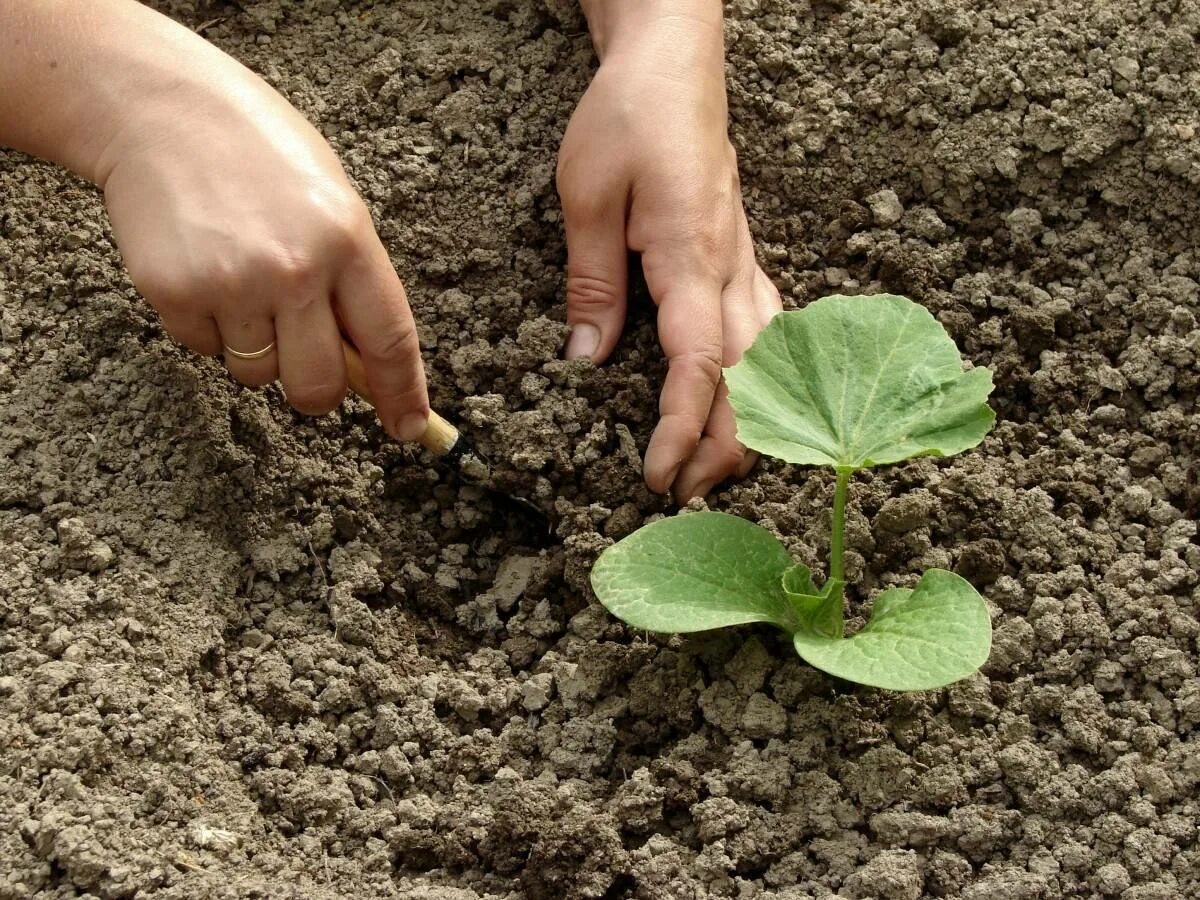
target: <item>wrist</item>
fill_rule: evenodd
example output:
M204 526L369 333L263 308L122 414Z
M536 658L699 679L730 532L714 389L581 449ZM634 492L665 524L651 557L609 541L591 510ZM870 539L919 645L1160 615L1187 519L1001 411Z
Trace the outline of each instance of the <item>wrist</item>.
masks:
M273 102L277 96L259 79L230 58L221 55L205 60L191 59L186 67L178 67L173 71L162 71L151 63L120 97L120 109L106 118L102 141L95 142L90 155L90 171L84 175L103 190L110 176L124 161L143 157L146 152L178 145L182 141L193 146L203 145L205 133L217 140L232 140L242 124L274 118Z
M244 68L186 28L134 0L90 0L86 5L69 0L39 0L30 3L0 4L0 143L61 164L102 188L110 170L130 149L167 138L192 116L193 108L218 105L210 101L222 92L246 95L270 90Z
M721 0L580 0L596 52L602 64L610 55L645 43L647 35L666 30L683 39L705 44L715 44L723 56L723 10Z
M257 115L266 118L275 94L265 83L242 65L199 37L163 17L164 32L150 53L134 55L122 68L120 77L107 85L97 103L100 121L90 148L88 178L103 189L110 174L122 161L139 155L149 148L171 144L181 138L196 139L211 122L215 132L234 133L238 122Z

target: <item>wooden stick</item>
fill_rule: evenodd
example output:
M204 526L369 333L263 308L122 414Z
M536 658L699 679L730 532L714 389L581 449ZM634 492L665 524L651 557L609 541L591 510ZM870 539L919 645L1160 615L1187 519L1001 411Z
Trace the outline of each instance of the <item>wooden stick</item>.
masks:
M425 432L418 440L420 444L436 456L443 456L454 447L459 438L459 431L436 412L430 410ZM364 367L361 357L355 348L343 340L343 348L347 369L349 386L356 394L369 404L374 405L367 381Z

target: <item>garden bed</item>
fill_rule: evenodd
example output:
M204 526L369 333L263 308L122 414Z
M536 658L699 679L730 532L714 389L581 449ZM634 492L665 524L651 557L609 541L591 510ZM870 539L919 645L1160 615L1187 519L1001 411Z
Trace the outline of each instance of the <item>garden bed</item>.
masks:
M765 627L685 638L654 637L623 627L589 596L588 571L602 548L668 507L641 485L640 455L653 424L662 367L648 302L641 302L610 366L561 362L563 237L553 178L556 143L595 63L582 19L567 1L340 4L323 1L164 6L264 75L329 136L371 207L411 295L436 402L495 463L499 482L557 510L551 541L484 492L385 439L361 403L315 421L292 415L277 390L249 391L171 343L126 280L96 191L44 164L0 154L0 897L611 898L1116 898L1161 900L1200 895L1200 777L1196 510L1200 167L1200 14L1150 2L1017 2L981 12L970 2L733 2L727 6L731 116L756 247L790 308L828 293L895 291L930 308L973 362L995 371L997 426L977 450L949 460L921 460L859 476L845 531L853 611L875 591L941 566L971 579L993 606L994 648L982 673L943 691L900 695L836 683L798 661L786 638ZM823 561L832 478L772 461L707 503L766 525L807 565Z

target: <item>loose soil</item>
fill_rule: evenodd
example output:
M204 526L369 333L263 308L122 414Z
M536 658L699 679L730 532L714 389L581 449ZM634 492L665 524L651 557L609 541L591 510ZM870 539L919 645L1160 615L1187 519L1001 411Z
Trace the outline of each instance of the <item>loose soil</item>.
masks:
M648 304L641 302L613 364L561 363L563 237L552 177L557 140L595 65L583 22L569 0L174 4L164 7L261 73L322 127L369 202L416 308L437 406L460 419L506 483L558 509L552 546L485 493L385 439L360 403L315 421L291 414L277 390L248 391L171 343L126 280L95 190L17 153L0 157L0 898L783 898L1183 898L1200 896L1197 476L1200 237L1200 7L1192 1L735 0L727 6L731 113L750 218L763 263L792 307L829 292L895 291L934 310L973 362L995 368L998 426L979 450L948 461L923 460L857 478L847 537L857 602L932 565L954 568L983 589L994 611L995 651L981 674L943 691L901 696L833 682L803 665L769 629L670 639L629 632L595 604L586 578L598 552L666 507L642 487L639 470L662 372ZM770 462L708 503L766 524L806 563L823 559L830 481L825 476Z

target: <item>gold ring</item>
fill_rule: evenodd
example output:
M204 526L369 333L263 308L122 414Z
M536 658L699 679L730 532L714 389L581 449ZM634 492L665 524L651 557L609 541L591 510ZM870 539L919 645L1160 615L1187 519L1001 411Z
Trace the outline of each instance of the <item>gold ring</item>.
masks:
M225 344L224 351L228 354L243 360L256 360L265 357L275 349L275 341L271 343L259 350L251 352L244 352L238 351Z

